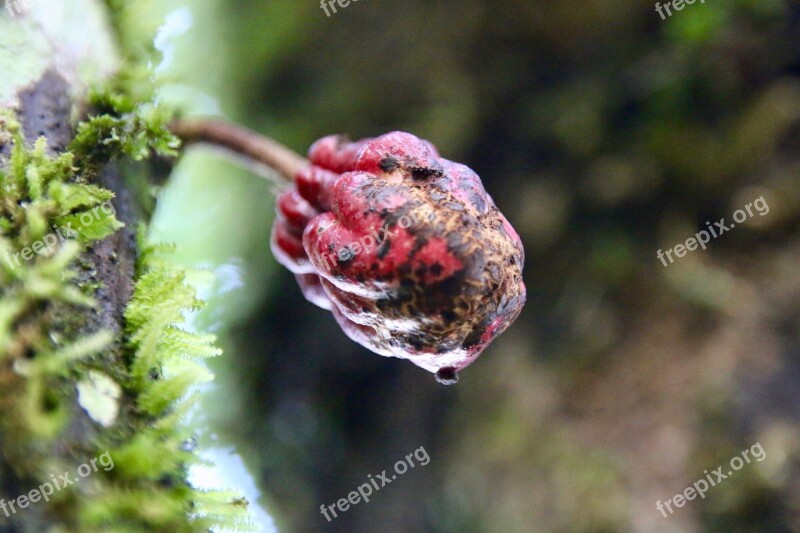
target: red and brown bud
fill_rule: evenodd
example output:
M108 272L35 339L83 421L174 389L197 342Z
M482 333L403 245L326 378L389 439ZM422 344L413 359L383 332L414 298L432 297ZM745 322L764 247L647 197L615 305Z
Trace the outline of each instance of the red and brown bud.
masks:
M372 139L350 142L339 136L325 137L312 146L309 153L311 164L296 176L294 189L280 196L271 247L279 261L294 273L307 300L331 311L348 337L380 355L405 358L432 372L444 383L456 382L457 372L472 363L493 339L503 332L518 316L527 297L522 278L524 254L520 238L486 192L476 174L466 166L443 159L431 144L405 132L394 132Z

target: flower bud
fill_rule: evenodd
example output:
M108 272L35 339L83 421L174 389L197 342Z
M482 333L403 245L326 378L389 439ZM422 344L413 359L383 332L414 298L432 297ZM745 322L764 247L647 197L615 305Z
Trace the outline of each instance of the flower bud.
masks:
M272 233L272 248L277 259L294 273L307 300L331 311L348 337L378 354L404 358L436 374L441 383L455 383L458 371L471 364L494 338L504 331L518 316L527 297L522 275L524 252L520 238L486 192L476 174L466 166L443 159L431 144L405 132L394 132L372 139L350 142L339 136L328 136L314 143L308 155L312 165L297 174L294 189L281 195L278 201L278 215Z

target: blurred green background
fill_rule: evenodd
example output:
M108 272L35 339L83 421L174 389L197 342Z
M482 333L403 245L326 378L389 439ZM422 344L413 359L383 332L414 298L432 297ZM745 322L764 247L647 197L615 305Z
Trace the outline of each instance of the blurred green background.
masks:
M125 22L146 36L165 23L156 40L163 97L193 114L220 114L271 136L302 152L320 136L339 132L358 138L401 129L431 140L445 157L470 165L524 240L529 300L521 319L448 389L408 362L375 356L345 338L330 315L304 300L292 277L271 258L268 241L274 203L267 183L200 147L193 147L160 193L153 238L178 243L181 261L216 273L216 281L203 289L211 304L197 322L222 334L226 355L216 363L219 387L207 395L206 407L217 437L241 455L263 493L262 503L283 531L398 532L745 532L800 531L800 58L800 4L783 0L714 0L688 5L663 22L649 0L459 0L355 1L328 18L315 0L171 0L130 2L125 8ZM665 268L655 256L762 195L771 209ZM320 511L422 445L432 458L328 524ZM767 454L665 519L655 507L758 441Z

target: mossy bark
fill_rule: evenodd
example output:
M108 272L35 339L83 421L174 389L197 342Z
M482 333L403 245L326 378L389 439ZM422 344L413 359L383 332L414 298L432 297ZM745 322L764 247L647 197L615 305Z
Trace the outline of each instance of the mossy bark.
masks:
M218 354L211 337L186 332L179 328L183 311L199 306L182 273L137 235L148 217L134 191L147 190L151 177L142 171L123 177L119 169L129 159L146 159L153 149L166 149L173 141L155 112L143 118L133 95L120 93L89 106L89 90L101 88L120 71L133 68L117 57L113 25L103 5L92 0L70 0L57 3L36 2L29 13L0 14L0 251L0 531L99 531L206 530L212 525L247 526L244 502L234 494L195 491L186 481L187 468L197 460L179 418L194 405L186 396L192 385L211 378L192 360ZM78 468L105 453L114 459L111 468L96 470L82 482L56 490L50 501L20 505L20 498L67 471L76 479ZM96 216L71 238L27 257L19 252L90 213ZM98 216L98 208L109 201L114 215ZM16 511L8 512L8 502L16 502Z
M103 331L111 332L115 341L105 349L105 355L120 361L122 354L125 307L132 296L137 252L134 232L139 212L123 185L120 174L113 163L104 169L98 180L98 184L116 193L114 205L118 216L127 226L88 247L77 259L80 269L74 282L83 293L93 293L95 305L80 308L68 307L56 302L46 302L51 309L46 319L48 324L19 324L17 328L26 328L30 331L60 333L66 338L91 335ZM58 439L49 442L18 440L8 434L16 425L13 410L2 415L8 418L0 435L0 445L3 455L0 498L10 501L46 480L37 480L38 465L31 464L32 471L25 466L38 458L49 461L61 457L64 465L74 462L76 451L86 449L88 443L95 439L97 430L85 411L78 406L76 394L72 394L68 426L63 427ZM71 114L77 102L70 98L70 84L52 65L37 79L22 87L17 94L19 104L15 110L25 142L31 147L40 136L47 139L48 150L54 155L65 150L74 136ZM53 509L43 506L32 506L24 512L13 513L7 518L0 510L0 524L9 519L9 531L45 531L59 524L58 515L52 516ZM4 391L0 397L14 394L23 385L11 365L3 365L0 376ZM4 156L9 155L11 146L10 142L3 148ZM26 356L34 359L37 354L33 348ZM7 398L6 405L14 405L13 400Z

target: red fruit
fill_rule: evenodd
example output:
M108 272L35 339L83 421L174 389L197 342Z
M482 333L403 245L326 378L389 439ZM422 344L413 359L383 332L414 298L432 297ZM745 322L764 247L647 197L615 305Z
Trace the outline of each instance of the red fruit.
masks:
M352 143L339 136L324 137L312 146L309 155L312 165L296 175L296 189L280 195L271 243L276 259L294 273L307 300L331 311L348 337L380 355L405 358L436 374L441 383L455 383L458 371L472 363L491 341L514 321L524 305L526 293L522 278L524 252L520 238L486 193L477 175L466 166L443 159L431 144L405 132L396 132Z

